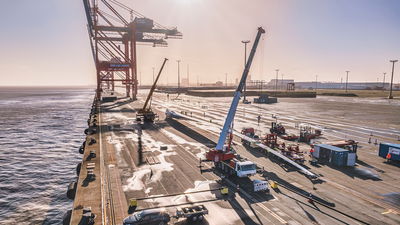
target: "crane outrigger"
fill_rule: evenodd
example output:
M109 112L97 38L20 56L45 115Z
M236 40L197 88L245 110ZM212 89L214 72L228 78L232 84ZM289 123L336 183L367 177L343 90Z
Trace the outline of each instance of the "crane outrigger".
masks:
M158 116L157 114L152 111L151 106L147 107L155 89L160 76L163 69L167 60L169 59L165 58L163 63L155 80L151 88L144 105L142 109L139 109L136 115L137 119L139 119L145 122L154 122L155 118L159 117Z
M240 159L236 157L231 148L232 135L233 129L233 123L235 115L243 90L258 44L262 34L266 32L262 27L258 27L258 31L245 67L239 84L234 94L231 105L229 110L216 147L210 150L206 154L206 159L214 162L216 167L220 168L229 175L235 175L239 177L244 177L256 174L256 166L253 162L246 160Z

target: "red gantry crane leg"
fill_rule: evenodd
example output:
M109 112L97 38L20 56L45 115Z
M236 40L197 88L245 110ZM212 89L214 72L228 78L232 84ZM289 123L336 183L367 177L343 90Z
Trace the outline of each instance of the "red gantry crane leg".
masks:
M167 28L155 22L116 0L83 0L88 25L88 30L92 52L96 66L97 82L97 98L101 98L102 93L107 91L113 93L116 87L122 87L126 89L126 96L135 100L138 92L137 67L136 47L137 43L144 44L149 44L154 47L158 46L167 47L166 39L178 39L182 38L182 34L175 28ZM120 82L123 86L117 86L114 82ZM116 8L122 9L119 12Z

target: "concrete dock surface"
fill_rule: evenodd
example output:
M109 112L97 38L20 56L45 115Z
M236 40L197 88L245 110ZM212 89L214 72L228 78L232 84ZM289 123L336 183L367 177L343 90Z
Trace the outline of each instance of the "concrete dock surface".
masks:
M136 121L136 110L142 106L146 93L141 92L137 101L119 96L117 101L98 103L98 133L87 136L87 146L90 138L96 139L96 143L86 147L74 202L71 224L80 224L83 207L90 207L95 216L95 224L122 224L122 219L128 216L129 199L138 199L137 211L150 208L165 207L172 215L177 206L189 205L194 203L205 204L209 212L202 224L400 224L400 195L399 166L385 163L384 159L377 157L377 145L367 143L369 137L380 142L395 142L400 130L399 106L373 102L355 102L348 99L335 107L336 98L316 99L280 99L280 103L273 105L239 105L235 121L235 129L239 130L245 126L252 126L262 135L268 132L273 113L288 128L289 132L296 133L295 124L300 122L322 127L323 133L322 140L354 139L360 142L359 159L355 168L335 168L327 165L311 166L307 161L304 166L320 176L317 183L311 181L302 174L256 150L243 147L239 138L234 137L234 147L237 153L254 162L265 170L265 174L243 179L222 179L220 172L214 169L212 163L199 163L207 150L215 145L230 102L230 98L204 98L184 95L180 96L157 93L152 100L152 109L159 114L159 119L153 124L145 124L140 128ZM266 179L270 182L278 182L278 189L270 189L270 193L256 193L251 190L252 179ZM138 129L142 131L141 138L143 145L143 164L138 163ZM87 183L87 164L94 162L96 179ZM165 119L164 113L167 108L185 116L181 118ZM311 194L328 203L309 202L304 195ZM218 189L225 185L229 187L229 196L222 196ZM96 151L96 159L86 160L91 149ZM184 220L172 219L169 224L187 224ZM309 145L300 144L300 148L306 152L310 149ZM261 124L257 123L257 115L262 115Z

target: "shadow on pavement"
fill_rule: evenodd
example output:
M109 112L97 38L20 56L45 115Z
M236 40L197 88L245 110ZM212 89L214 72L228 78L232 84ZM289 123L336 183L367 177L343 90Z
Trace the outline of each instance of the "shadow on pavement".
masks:
M184 134L207 147L212 147L216 145L216 143L194 130L176 120L170 119L164 121L168 124L175 129L180 132Z
M255 222L248 214L246 211L240 204L236 199L236 197L237 196L233 195L229 198L228 202L231 204L232 207L239 216L243 223L246 224L252 225L253 224L262 224L256 213L254 213L253 209L250 207L259 222L260 223ZM247 201L246 199L247 204L250 205ZM245 199L244 197L243 199Z

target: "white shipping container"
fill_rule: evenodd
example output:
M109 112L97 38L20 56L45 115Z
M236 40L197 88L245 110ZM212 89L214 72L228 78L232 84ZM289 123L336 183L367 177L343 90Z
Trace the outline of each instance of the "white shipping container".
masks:
M353 153L349 152L347 158L347 166L355 166L356 162L356 153Z

